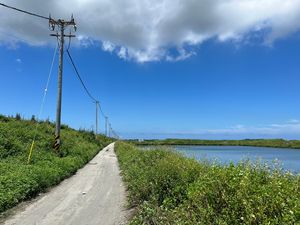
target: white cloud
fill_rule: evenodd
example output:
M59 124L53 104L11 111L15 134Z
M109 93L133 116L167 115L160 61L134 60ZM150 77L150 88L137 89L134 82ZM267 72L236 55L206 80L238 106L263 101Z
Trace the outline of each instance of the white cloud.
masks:
M188 51L183 48L179 48L181 49L178 49L178 54L177 56L167 55L166 58L167 61L175 62L184 60L194 55L196 55L196 53L192 51Z
M127 49L125 47L121 47L118 52L118 56L123 59L126 59L127 57Z
M103 41L102 46L102 48L104 51L113 52L115 49L116 48L114 44L108 41Z
M290 119L292 120L287 121L287 123L292 124L299 124L300 122L300 120L294 119Z
M135 133L123 133L126 138L174 138L183 138L206 139L245 139L250 138L254 139L261 138L274 138L295 139L299 140L300 136L300 120L293 119L286 122L276 124L272 124L259 126L247 126L239 124L228 128L218 129L204 129L192 132L172 132L150 133L137 132Z
M220 42L233 41L241 43L248 40L248 37L256 33L262 37L264 43L270 45L279 38L283 38L300 30L300 0L129 0L125 1L121 0L55 0L43 1L43 5L36 0L12 0L5 3L48 16L50 11L53 17L68 19L73 12L78 25L77 40L84 48L93 45L97 42L101 42L103 51L113 52L122 58L142 62L163 60L174 61L184 60L194 54L193 48L212 38L217 38ZM54 43L53 39L48 36L49 32L47 22L43 20L0 7L0 44L15 45L17 41L37 46ZM177 54L171 53L170 48L178 49Z
M265 125L263 126L251 126L237 125L227 129L218 129L202 131L199 133L218 134L252 134L264 136L266 135L271 136L275 136L280 137L280 135L284 136L289 135L299 135L300 137L300 121L298 120L289 120L289 121L282 123Z
M75 44L79 44L80 47L82 47L86 48L94 45L95 43L95 41L91 38L85 35L79 35L75 38L80 42ZM68 45L70 44L71 46L72 42L72 39L66 39L66 44Z
M22 62L23 61L19 58L17 58L16 61L17 63L21 64Z

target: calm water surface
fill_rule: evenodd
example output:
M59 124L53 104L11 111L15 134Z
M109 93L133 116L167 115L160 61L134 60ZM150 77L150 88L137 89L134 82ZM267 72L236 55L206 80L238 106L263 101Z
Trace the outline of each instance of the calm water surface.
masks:
M236 164L238 162L242 160L247 159L254 161L260 160L264 162L270 163L277 159L284 169L288 170L294 173L300 173L300 150L296 149L271 148L263 147L255 147L233 146L174 146L173 148L178 151L189 157L193 157L197 159L197 160L206 159L211 161L216 160L224 164L232 162Z

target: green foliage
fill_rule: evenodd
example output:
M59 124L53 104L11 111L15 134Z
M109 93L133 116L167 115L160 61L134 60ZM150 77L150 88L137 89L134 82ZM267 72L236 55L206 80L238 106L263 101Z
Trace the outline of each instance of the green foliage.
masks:
M54 153L52 149L52 144L54 140L54 125L48 121L44 122L38 122L38 129L35 133L36 122L32 120L21 120L0 116L0 212L1 212L14 206L18 203L34 196L38 193L44 191L51 186L57 184L65 178L69 177L96 155L101 149L113 140L99 135L96 140L94 133L83 131L77 131L66 126L63 127L61 135L62 141L62 145L59 154ZM36 134L36 140L33 152L33 156L30 165L27 164L27 159L28 153L32 140Z
M204 162L199 162L184 157L177 153L166 150L141 150L129 144L118 142L115 147L124 179L128 188L131 206L137 206L137 212L130 224L192 224L210 225L267 224L274 225L280 224L284 225L300 223L300 177L289 173L285 173L274 165L272 168L258 163L253 165L248 162L241 162L236 167L232 164L225 166Z
M36 122L36 120L35 115L32 115L31 120L31 122Z
M300 149L300 142L299 140L295 140L273 139L255 139L233 140L205 140L185 139L167 139L163 140L145 140L140 142L137 140L132 140L128 142L139 145L171 145L169 146L176 145L194 145L215 146L249 146L264 147L287 148L291 148Z
M21 120L21 116L18 112L15 117L16 120Z

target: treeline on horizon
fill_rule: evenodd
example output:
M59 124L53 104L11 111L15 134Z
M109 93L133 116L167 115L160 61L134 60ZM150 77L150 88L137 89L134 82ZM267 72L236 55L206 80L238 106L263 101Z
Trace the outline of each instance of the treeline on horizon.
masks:
M296 140L274 139L255 139L233 140L208 140L186 139L170 139L156 140L158 139L140 140L136 139L134 140L128 140L128 142L133 143L139 145L192 145L215 146L245 146L264 147L287 148L289 148L300 149L300 140Z

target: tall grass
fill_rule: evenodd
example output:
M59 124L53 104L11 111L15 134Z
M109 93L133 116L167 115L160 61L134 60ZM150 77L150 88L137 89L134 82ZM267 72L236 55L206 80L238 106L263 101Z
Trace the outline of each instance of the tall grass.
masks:
M58 183L65 178L73 174L97 154L105 145L109 144L112 140L100 135L97 140L92 132L84 131L77 131L66 126L62 126L61 136L63 141L61 150L59 154L54 153L52 149L54 124L47 122L39 122L38 131L36 134L36 144L34 148L31 164L27 164L27 160L28 152L32 139L35 134L36 121L32 120L22 120L19 116L15 118L9 118L4 116L0 116L0 213L14 206L20 202L34 196L38 193L44 191L49 187Z
M262 165L253 165L247 162L242 162L236 166L232 164L225 166L203 162L199 162L184 157L178 153L165 150L153 150L149 151L141 150L130 144L118 142L115 146L122 171L123 178L127 185L129 193L130 205L137 206L137 212L130 224L201 224L205 225L226 224L230 225L241 224L280 224L284 225L300 223L300 177L282 171L278 168L272 168Z

